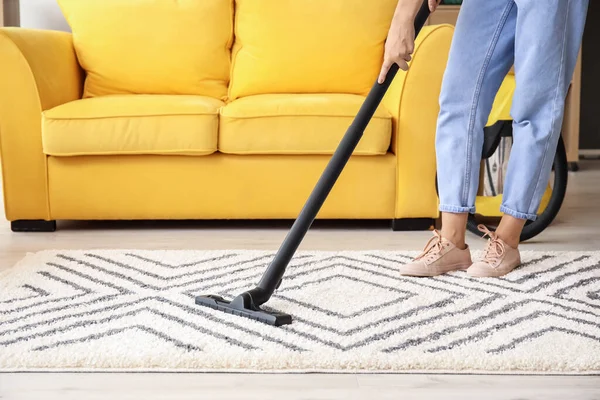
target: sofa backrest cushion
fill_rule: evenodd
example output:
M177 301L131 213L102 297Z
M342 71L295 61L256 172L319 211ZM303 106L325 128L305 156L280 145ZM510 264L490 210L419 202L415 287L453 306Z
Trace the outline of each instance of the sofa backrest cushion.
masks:
M113 94L137 93L142 94L188 94L209 96L222 99L226 97L230 71L230 53L233 40L233 0L57 0L72 30L75 49L81 66L87 73L83 97L90 97Z
M273 93L333 93L366 94L374 83L381 68L385 41L398 0L236 0L235 23L235 39L232 56L233 61L229 97L233 99L250 95Z

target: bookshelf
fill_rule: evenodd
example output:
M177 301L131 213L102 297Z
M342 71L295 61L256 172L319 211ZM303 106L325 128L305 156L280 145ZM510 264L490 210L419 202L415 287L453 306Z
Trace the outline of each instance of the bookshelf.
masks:
M582 67L582 53L580 52L572 81L567 95L562 133L567 151L567 158L572 168L579 160L580 112L581 85ZM457 21L460 5L440 5L438 9L429 19L428 24L433 25L448 23L454 25Z

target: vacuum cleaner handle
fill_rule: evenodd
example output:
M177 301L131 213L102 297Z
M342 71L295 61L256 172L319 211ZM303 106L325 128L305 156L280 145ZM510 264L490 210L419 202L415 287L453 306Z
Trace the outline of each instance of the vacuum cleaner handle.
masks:
M398 71L399 67L395 63L388 73L383 84L375 83L353 122L344 136L291 229L274 258L264 273L259 283L255 288L242 293L229 302L218 296L212 295L196 297L196 304L219 310L230 314L242 316L277 326L289 324L293 321L291 315L274 311L261 309L260 305L268 301L281 282L287 267L345 166L362 137L364 132ZM425 0L415 20L415 31L418 36L430 13L427 0Z

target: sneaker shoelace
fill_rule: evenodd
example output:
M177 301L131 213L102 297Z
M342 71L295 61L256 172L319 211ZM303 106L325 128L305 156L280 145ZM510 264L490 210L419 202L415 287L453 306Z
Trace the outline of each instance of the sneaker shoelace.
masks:
M484 239L486 236L490 238L484 250L484 256L483 261L495 268L500 262L504 256L506 249L504 244L498 237L496 233L491 231L484 225L479 225L478 230L484 233Z
M441 234L438 230L434 230L433 233L434 236L428 241L424 249L421 254L417 256L415 260L422 260L428 263L434 261L438 258L444 247L448 246L448 243L443 243Z

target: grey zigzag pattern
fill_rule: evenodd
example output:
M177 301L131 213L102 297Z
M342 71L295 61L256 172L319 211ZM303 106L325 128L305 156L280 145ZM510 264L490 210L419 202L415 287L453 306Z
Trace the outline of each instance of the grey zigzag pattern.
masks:
M173 347L188 353L216 354L220 351L253 351L259 358L262 351L278 351L302 354L331 351L349 355L366 350L383 355L395 355L413 351L423 354L467 354L471 352L492 355L516 353L527 354L528 347L541 340L553 345L558 335L565 341L600 346L600 253L535 254L525 257L523 266L507 277L499 279L474 279L461 272L434 278L415 279L398 276L397 267L411 259L406 253L352 252L344 253L302 252L292 261L281 287L267 306L294 314L294 324L279 329L196 306L194 295L215 293L229 298L255 285L274 253L241 251L201 253L112 251L46 253L41 264L32 267L11 286L13 277L9 274L0 298L0 346L6 353L64 351L82 344L100 349L103 343L123 337L134 337L140 346L145 339L162 349Z

